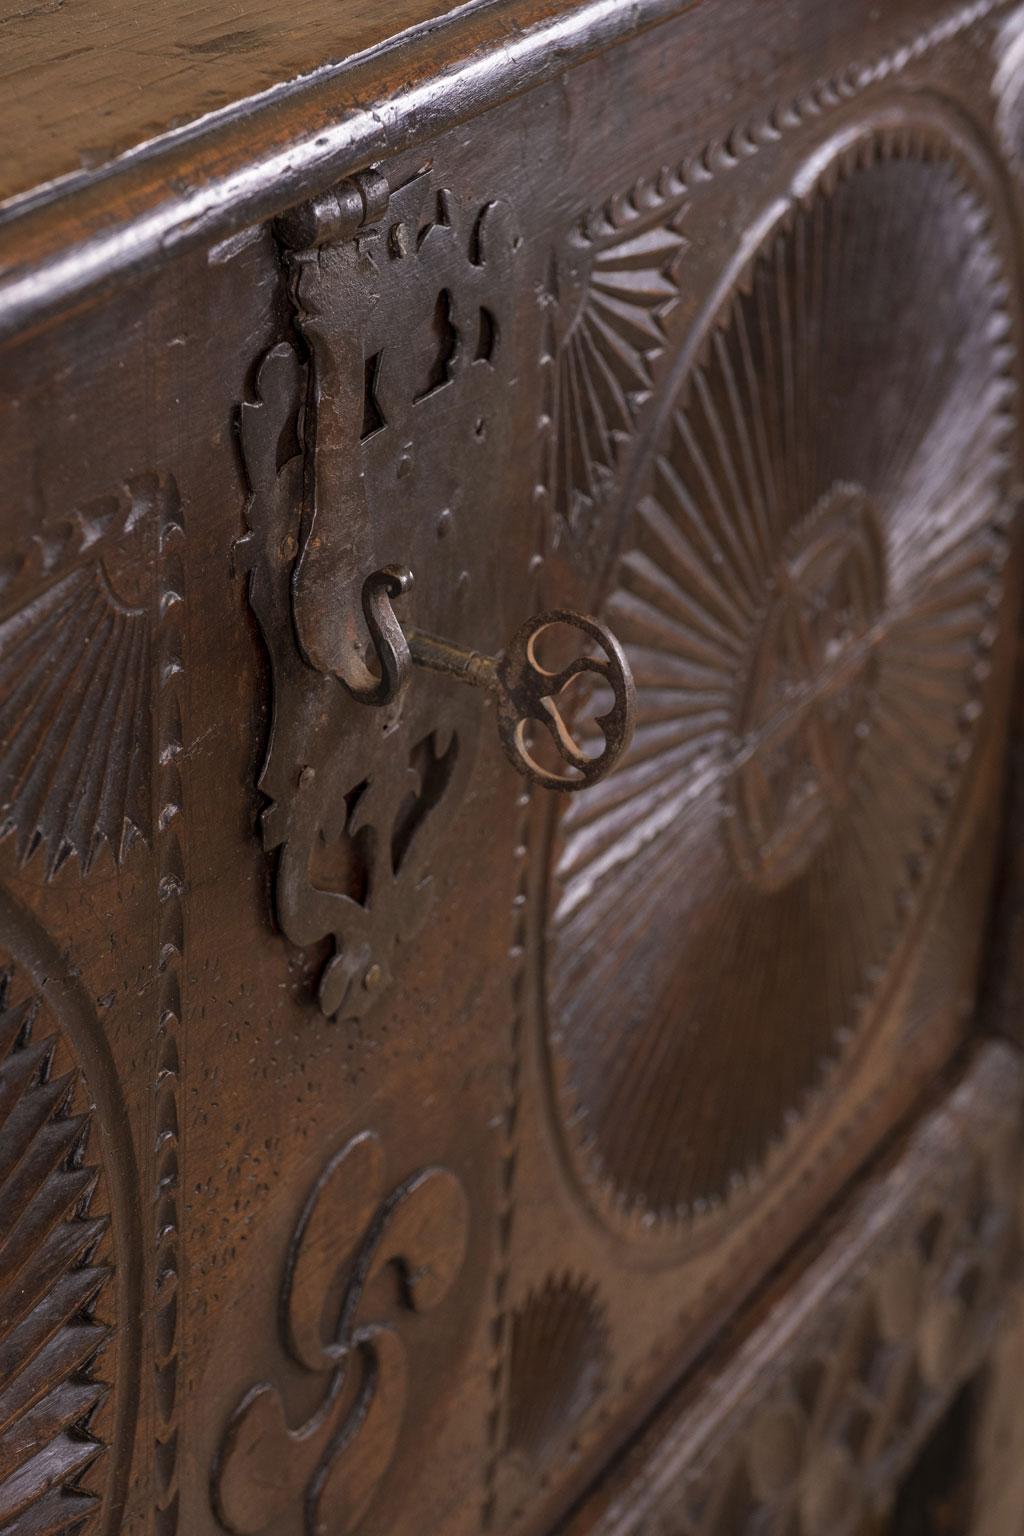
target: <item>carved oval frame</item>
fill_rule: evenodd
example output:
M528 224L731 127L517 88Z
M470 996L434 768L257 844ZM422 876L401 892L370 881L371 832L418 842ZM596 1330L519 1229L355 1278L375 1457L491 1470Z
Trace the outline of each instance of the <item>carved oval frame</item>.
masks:
M717 1205L674 1219L648 1221L635 1209L624 1208L610 1185L585 1176L577 1133L566 1126L565 1069L553 1057L546 977L548 921L553 908L554 863L561 806L544 806L540 864L544 872L531 902L531 947L537 980L534 1034L549 1134L567 1188L597 1232L631 1266L665 1268L694 1257L752 1220L751 1241L795 1194L818 1182L881 1095L881 1085L871 1081L871 1069L886 1014L896 995L911 982L924 926L935 905L937 876L953 864L965 832L978 818L976 773L964 780L968 795L949 825L926 893L891 951L884 976L854 1037L752 1176ZM993 245L1004 273L1019 274L1020 256L1005 176L981 129L954 104L931 92L888 89L882 98L838 108L816 142L801 155L784 195L767 199L746 228L679 342L652 409L624 462L614 521L617 543L607 566L600 603L608 597L644 474L682 383L738 281L795 204L817 186L830 167L857 144L886 133L917 132L943 140L950 157L991 217ZM1018 597L1011 578L1001 593L999 649L1005 650ZM1007 302L1016 372L1020 368L1022 322L1016 281ZM1018 464L1022 445L1018 410L1011 439ZM850 1106L838 1124L834 1119L843 1093L850 1093Z

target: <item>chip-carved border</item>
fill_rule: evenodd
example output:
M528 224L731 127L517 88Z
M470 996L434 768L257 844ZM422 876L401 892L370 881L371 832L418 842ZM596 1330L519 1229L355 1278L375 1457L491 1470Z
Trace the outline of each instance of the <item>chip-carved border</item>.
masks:
M185 936L185 871L183 778L186 641L185 630L185 522L180 502L175 496L162 509L159 536L159 624L156 647L158 669L156 707L158 758L155 768L157 791L156 831L158 924L158 976L152 1147L152 1243L154 1408L152 1530L155 1536L174 1536L179 1524L178 1444L179 1440L179 1360L181 1253L180 1206L180 1034L182 1025Z

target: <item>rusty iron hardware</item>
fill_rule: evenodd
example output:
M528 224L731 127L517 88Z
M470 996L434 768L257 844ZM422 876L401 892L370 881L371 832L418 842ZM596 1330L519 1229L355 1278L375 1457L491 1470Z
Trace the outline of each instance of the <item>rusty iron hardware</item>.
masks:
M391 602L411 590L414 574L406 567L387 566L372 573L364 582L361 604L381 672L362 685L345 684L353 698L377 707L394 703L408 684L414 665L491 692L496 697L499 735L507 756L520 773L546 788L566 792L579 791L599 781L611 771L630 743L635 722L636 702L634 679L623 649L609 630L595 619L570 610L551 610L532 616L518 629L506 651L497 658L467 649L446 639L411 629L404 631ZM574 679L589 672L597 676L612 690L612 708L594 719L604 738L604 748L594 757L578 746L555 700ZM542 633L559 624L576 630L604 654L583 654L558 670L550 670L540 663L535 648ZM546 727L562 759L575 771L561 775L543 766L532 755L526 734L531 721Z

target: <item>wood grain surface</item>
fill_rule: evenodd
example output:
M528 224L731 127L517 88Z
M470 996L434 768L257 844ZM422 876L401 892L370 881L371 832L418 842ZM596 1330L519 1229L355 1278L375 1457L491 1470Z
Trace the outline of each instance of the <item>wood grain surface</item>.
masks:
M1022 0L481 0L440 17L426 4L68 4L9 9L0 29L0 148L14 193L0 219L0 1531L17 1536L540 1536L560 1528L618 1536L841 1536L840 1516L884 1513L984 1368L1013 1279L1020 1093L1018 938L1024 868L1008 857L1007 770L1021 755L1016 660L1024 552L1020 525L1024 60ZM379 695L365 680L384 659L373 572L406 570L389 621L408 651L501 668L552 611L609 629L636 676L637 731L608 783L558 797L514 771L495 728L504 699L420 666ZM543 646L536 656L581 740L605 720L599 673Z
M204 0L164 0L152 7L129 7L115 0L13 0L0 13L0 84L6 148L0 167L0 205L19 194L82 172L94 171L149 140L278 87L323 70L468 6L452 6L445 0L316 0L293 7L276 0L238 0L226 5Z

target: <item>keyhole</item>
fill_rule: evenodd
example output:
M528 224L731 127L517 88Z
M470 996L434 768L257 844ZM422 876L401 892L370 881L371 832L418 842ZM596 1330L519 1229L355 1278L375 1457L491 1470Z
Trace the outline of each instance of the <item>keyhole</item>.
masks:
M458 349L458 332L453 322L453 301L449 290L443 289L438 293L430 328L434 341L433 354L425 386L413 397L417 403L450 381L452 376L452 365Z
M365 359L364 368L364 404L361 440L365 440L380 430L387 424L377 396L383 357L382 350Z
M479 310L479 325L476 355L475 361L483 361L493 364L494 356L498 340L498 329L495 317L487 307L481 306Z

